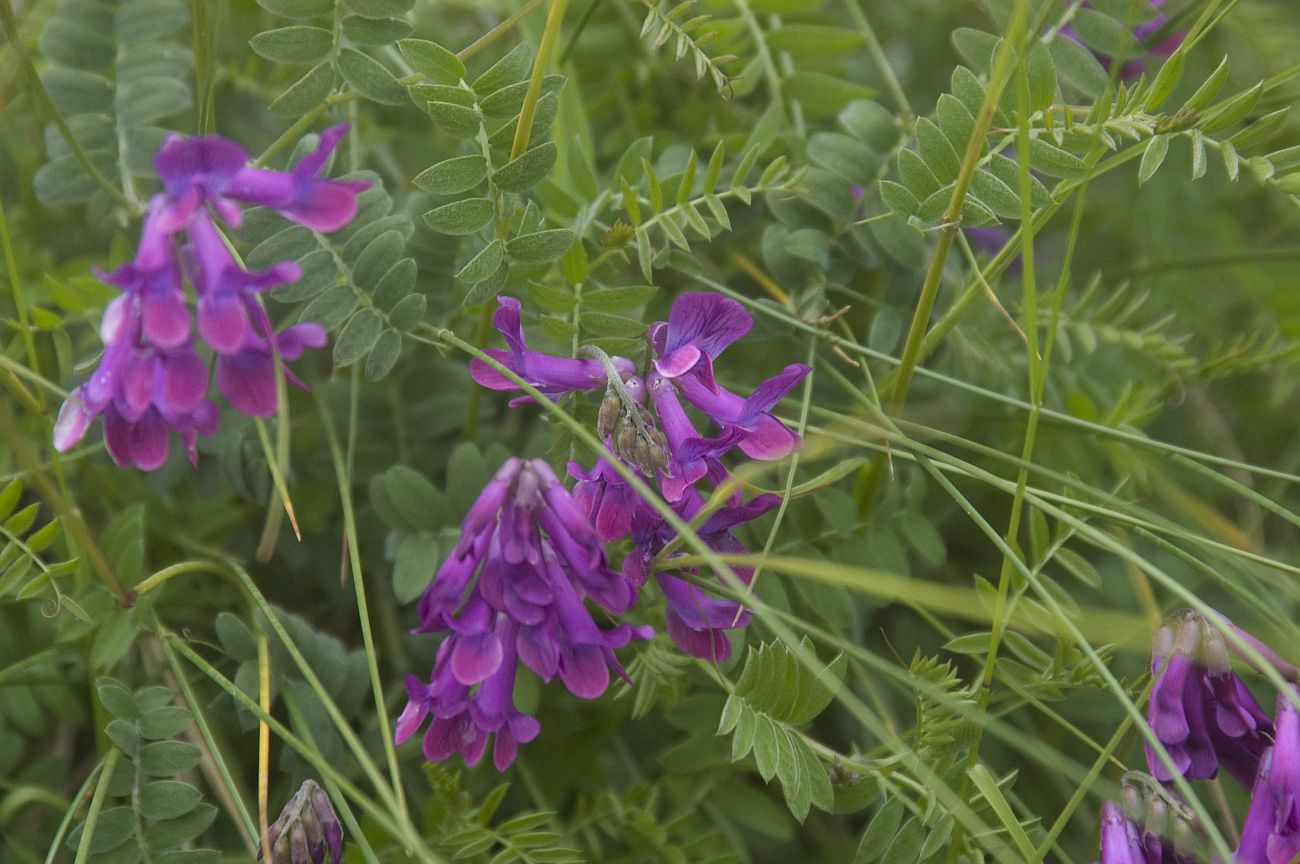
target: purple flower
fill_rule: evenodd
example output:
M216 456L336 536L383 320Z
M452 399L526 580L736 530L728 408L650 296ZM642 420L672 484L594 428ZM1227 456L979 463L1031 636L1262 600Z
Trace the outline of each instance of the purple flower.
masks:
M1250 804L1242 829L1240 842L1234 857L1236 864L1291 864L1300 854L1300 717L1291 701L1297 694L1293 689L1290 694L1280 693L1277 698L1276 721L1276 736L1272 747L1264 753L1254 782Z
M660 376L673 382L689 402L699 409L723 429L726 447L713 447L715 457L734 444L753 459L774 460L789 454L798 444L798 436L771 414L772 409L811 369L804 364L792 364L776 376L764 382L748 397L742 397L716 384L713 372L713 362L724 349L747 333L752 326L752 318L740 303L718 294L705 292L681 294L674 303L668 321L652 325L648 334L657 355L653 365Z
M654 574L667 602L665 629L680 649L693 656L720 662L730 657L731 646L724 631L746 626L749 612L738 602L709 596L693 584L668 572L661 571ZM730 531L735 527L756 518L779 504L779 496L765 493L743 504L721 507L706 519L697 530L698 535L711 549L724 554L743 554L746 550ZM636 511L632 524L633 550L623 559L622 572L635 584L642 584L650 577L650 562L676 535L669 524L648 508ZM697 491L691 488L675 509L681 519L691 521L706 503ZM754 572L750 568L734 567L733 571L742 582L748 584Z
M1187 610L1174 615L1154 634L1152 654L1152 673L1156 678L1148 707L1148 721L1155 735L1168 752L1179 772L1188 779L1213 778L1221 765L1243 785L1251 785L1263 753L1272 737L1274 726L1230 664L1225 642L1219 628L1231 624L1210 622L1199 613ZM1145 746L1149 771L1163 782L1171 782L1172 776L1149 743Z
M154 163L168 199L161 224L169 234L181 229L205 203L211 206L224 221L237 227L241 221L240 202L270 207L282 215L318 231L329 232L344 226L356 214L356 196L371 185L365 180L343 181L318 176L349 126L343 123L321 132L317 149L303 157L288 173L247 166L248 153L236 143L218 136L168 137Z
M599 361L554 356L528 349L522 327L520 302L513 297L503 296L497 298L499 306L492 318L494 326L506 339L508 350L489 349L485 352L551 399L576 390L593 390L607 385L606 372ZM471 375L479 385L495 390L506 391L518 389L515 383L484 362L474 358L471 362ZM634 363L624 358L614 358L615 366L623 377L631 376L635 371Z
M273 860L285 864L324 864L327 851L332 864L339 864L343 851L343 831L335 811L328 797L314 780L305 781L286 805L278 818L268 828L267 839L271 847ZM263 858L263 850L258 848L258 860Z
M616 616L626 611L636 599L633 584L608 567L603 543L587 516L544 461L511 458L500 468L465 516L461 538L420 600L418 632L451 631L440 647L429 685L409 679L409 702L395 729L398 743L405 741L431 715L434 719L425 736L424 754L436 762L458 751L469 765L480 759L490 734L496 734L495 763L502 769L513 760L518 745L536 736L537 722L516 712L511 699L516 663L522 663L547 682L558 676L573 695L595 699L609 686L610 670L627 677L613 652L635 638L650 638L651 629L623 624L602 632L583 601L588 597Z
M630 532L634 513L642 505L641 498L622 475L602 456L597 461L590 471L584 470L580 464L574 461L569 462L567 467L569 475L578 481L572 492L575 502L588 516L600 539L608 542L618 539Z
M61 408L53 436L55 448L63 453L80 441L95 418L104 415L104 439L110 454L118 465L132 464L143 470L155 470L167 460L171 429L180 433L190 462L197 461L196 436L214 433L217 417L215 406L204 399L208 383L207 367L194 349L179 267L165 244L144 243L134 261L99 277L124 292L106 307L100 330L106 346L97 369L86 382L74 389ZM152 210L146 222L146 238L157 221L157 212Z
M116 462L152 471L162 465L168 454L170 428L180 433L191 462L197 464L196 436L216 432L217 407L203 399L208 385L207 365L195 351L192 322L176 248L180 231L188 233L187 268L198 299L198 332L218 355L217 384L235 409L254 416L271 416L276 410L275 352L285 361L297 359L306 348L325 345L326 333L316 324L302 323L277 334L257 295L263 290L301 278L299 265L285 261L262 271L247 271L233 258L213 219L212 211L229 224L238 225L243 215L238 202L263 204L316 230L335 230L355 215L357 194L370 185L364 181L333 181L317 176L348 126L341 125L322 132L319 147L286 173L246 167L247 153L236 143L216 136L168 138L155 161L164 190L150 201L135 260L100 278L124 292L106 307L100 330L106 348L98 368L88 381L75 389L63 405L54 429L54 446L62 452L79 442L96 416L104 415L106 445ZM286 379L300 387L303 383L286 369Z
M239 352L250 339L269 336L273 325L256 295L269 288L290 283L302 277L301 269L296 262L282 262L262 271L245 271L234 259L208 213L202 210L195 213L188 226L189 250L194 264L192 278L198 297L197 311L199 330L205 341L220 355Z
M648 335L657 355L653 365L664 378L678 378L693 372L704 380L708 387L714 388L712 363L724 349L745 335L752 327L752 318L740 303L713 292L693 292L680 295L671 306L668 322L658 322L650 327Z
M274 416L278 407L274 359L271 340L250 333L244 338L243 347L234 353L220 355L217 362L217 386L235 409L246 415L264 417ZM323 347L327 341L327 334L321 326L313 322L303 322L286 328L273 336L275 349L283 362L290 362L298 359L306 349ZM307 389L305 383L285 366L283 370L287 382L302 389Z

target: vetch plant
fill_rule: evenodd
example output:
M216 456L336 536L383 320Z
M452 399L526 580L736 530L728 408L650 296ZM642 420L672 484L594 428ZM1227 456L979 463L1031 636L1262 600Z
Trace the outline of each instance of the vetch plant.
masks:
M441 5L402 0L0 0L0 864L210 864L226 858L304 864L567 864L586 861L890 864L1288 863L1298 852L1300 461L1292 428L1300 323L1294 293L1300 178L1300 9L1259 0L987 0L972 4L773 0L521 0Z

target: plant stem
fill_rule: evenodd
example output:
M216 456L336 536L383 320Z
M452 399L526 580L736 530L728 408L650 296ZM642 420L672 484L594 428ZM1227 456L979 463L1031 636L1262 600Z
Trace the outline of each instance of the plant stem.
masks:
M543 79L557 40L568 4L568 0L552 0L549 10L538 51L534 59L530 77L511 148L510 159L515 160L527 150Z
M73 864L86 864L89 855L94 833L100 812L106 799L110 780L122 752L114 745L105 758L88 811ZM8 0L0 0L7 6Z
M1027 24L1028 0L1017 0L1007 39L1003 40L995 58L990 80L972 132L967 144L949 203L943 216L938 241L930 262L909 329L891 399L891 413L898 414L905 403L913 372L919 360L922 345L941 283L949 250L960 227L967 193L979 162L985 151L985 140L1010 75L1012 56L1024 40Z
M359 541L350 485L351 477L335 430L332 416L323 398L318 393L317 402L335 470L339 494L344 517L344 528L363 641L377 714L397 807L403 821L409 820L400 768L390 730L390 722L377 662L377 656L370 619L359 549Z
M39 361L31 329L22 281L18 271L3 203L0 200L0 249L4 256L7 274L17 312L20 331L31 372L36 376L40 376ZM42 409L44 405L43 391L38 391L36 398Z

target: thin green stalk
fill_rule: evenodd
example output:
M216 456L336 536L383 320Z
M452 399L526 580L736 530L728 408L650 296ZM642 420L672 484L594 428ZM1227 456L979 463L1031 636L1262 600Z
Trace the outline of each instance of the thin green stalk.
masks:
M57 384L24 365L13 360L4 354L0 354L0 368L39 386L43 390L55 394L61 399L66 399L69 393Z
M902 354L891 398L891 412L898 415L905 403L913 372L918 362L929 321L940 288L948 254L956 234L959 230L967 193L979 163L985 152L985 140L1011 72L1012 57L1024 42L1027 23L1028 0L1017 0L1009 32L997 51L985 96L966 147L949 202L942 219L939 235L915 309Z
M230 696L233 700L260 720L264 720L281 741L301 755L323 778L328 777L372 819L376 825L392 837L408 844L418 858L425 864L448 864L445 860L428 848L414 826L394 820L392 814L362 792L314 748L308 746L280 722L264 712L257 702L205 660L176 634L165 630L160 633L165 652L180 654Z
M901 112L908 115L913 113L908 99L883 50L875 32L861 7L861 0L844 0L844 5L851 19L863 37L869 54L884 80L887 89Z
M195 88L199 99L198 126L200 134L209 134L215 131L216 125L213 95L216 77L214 71L212 51L213 45L213 31L211 13L213 4L198 2L192 5L192 41L195 66Z
M265 167L273 156L290 144L296 141L330 106L330 102L323 102L297 120L289 127L265 150L253 161L253 167Z
M71 153L91 179L107 193L113 200L134 216L143 210L138 203L130 199L117 187L108 180L90 160L71 132L64 119L51 100L41 81L17 27L13 11L11 0L0 0L0 22L25 76L34 101L48 121L52 122Z
M105 763L102 759L91 771L70 804L66 809L52 840L43 864L53 864L62 848L65 837L79 809L93 788L97 791L96 781L101 775Z
M1040 409L1041 417L1068 428L1084 430L1092 435L1159 451L1167 455L1178 454L1201 462L1292 484L1300 484L1300 475L1252 464L1183 446L1153 439L1143 434L1082 419L1067 413L1044 407ZM780 321L796 330L815 334L848 353L895 365L899 363L899 359L834 334L822 327L805 321L771 305L761 303L711 278L696 274L688 274L691 280L734 299L761 314ZM996 403L1028 412L1032 406L1025 401L922 367L916 367L917 375ZM1140 155L1140 148L1118 154L1123 156L1131 152ZM979 296L980 288L975 285L975 295Z
M85 864L88 859L97 822L108 792L109 781L122 754L118 747L112 746L105 759L87 814L73 864ZM9 0L0 0L7 6Z
M180 689L183 697L190 710L197 728L205 744L225 788L229 799L235 806L238 818L237 827L250 855L255 855L257 850L256 836L258 832L257 823L244 800L241 792L242 786L236 782L209 724L184 670L173 653L166 651L165 655L171 669L173 677Z
M534 59L530 77L511 148L510 159L515 160L527 150L543 79L557 40L568 4L568 0L551 0L551 3L538 51Z
M784 489L760 556L746 591L746 597L752 597L762 572L763 562L771 551L789 504L799 463L802 455L797 449L791 457L786 477ZM807 362L811 370L805 381L797 432L801 439L805 438L810 410L816 363L817 339L811 339L809 346ZM743 612L743 605L737 609L733 625L737 624Z
M335 430L332 416L325 401L318 392L316 399L334 466L339 494L343 511L345 535L351 569L368 669L397 808L404 822L409 819L400 769L390 731L389 717L377 662L377 657L371 625L359 549L359 542L351 491L351 476Z
M134 604L135 594L124 586L108 559L87 526L79 510L75 508L56 483L52 482L40 466L40 461L26 436L22 435L5 399L0 401L0 431L19 464L35 482L42 496L59 516L67 528L76 548L88 561L92 570L110 591L123 609Z
M500 22L474 42L456 54L459 60L464 61L473 56L510 30L521 20L541 5L545 0L529 0L521 8Z
M1024 329L1027 341L1027 365L1030 409L1021 451L1021 462L1030 463L1034 451L1045 378L1042 373L1043 361L1039 353L1036 270L1034 255L1034 231L1021 231L1021 241ZM988 705L1004 629L1013 562L1004 555L1000 568L989 644L979 684L977 702L979 709L984 710ZM1023 62L1017 65L1017 84L1019 109L1018 140L1021 225L1031 225L1032 209L1029 163L1029 94L1027 73ZM1007 548L1018 550L1022 515L1029 472L1026 464L1018 470L1006 534ZM977 727L967 752L967 780L978 761L981 735ZM1070 263L1068 258L1062 265L1063 279Z
M327 713L377 792L395 812L399 810L394 792L387 786L365 747L324 686L316 672L306 660L247 571L232 560L229 565L242 582L258 608L267 619L275 633L310 687L321 702ZM387 735L386 729L380 733Z
M9 231L3 202L0 200L0 249L4 256L7 274L17 312L20 330L28 360L28 365L34 376L41 376L38 356L30 324L28 310L22 282L18 272L16 260ZM38 391L37 400L40 406L44 406L43 391Z
M771 101L780 107L784 116L785 109L782 80L761 27L747 0L732 0L752 38L759 63L768 86Z

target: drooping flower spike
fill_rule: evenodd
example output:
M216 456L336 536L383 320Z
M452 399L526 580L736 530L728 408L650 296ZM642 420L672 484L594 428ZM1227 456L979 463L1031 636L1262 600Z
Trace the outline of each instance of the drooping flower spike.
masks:
M607 564L604 546L585 514L545 461L510 458L496 473L464 518L461 538L420 600L418 632L446 632L429 684L408 678L408 705L397 725L396 740L400 744L417 731L427 718L433 718L424 738L424 754L435 762L458 752L471 765L481 758L490 735L495 734L494 762L502 771L513 759L518 746L537 735L537 722L515 710L511 696L517 662L523 664L548 683L558 676L570 692L582 698L596 698L607 689L611 671L627 677L613 652L633 639L651 638L652 629L622 624L602 632L584 603L588 597L614 616L624 613L636 599L635 587Z
M247 153L236 143L217 136L169 137L154 162L164 189L150 201L135 258L111 273L96 272L100 279L124 292L107 306L100 329L106 347L96 372L68 396L54 428L54 446L62 453L80 441L95 418L103 414L105 442L116 463L154 471L167 460L171 430L179 432L192 465L197 463L196 437L215 433L218 408L206 399L208 368L195 349L194 328L184 289L183 271L187 271L197 296L198 335L218 354L216 382L234 409L255 416L271 416L277 409L274 352L287 362L298 358L305 349L325 345L326 332L314 323L297 324L277 334L257 295L263 290L297 280L302 274L296 262L282 262L258 273L247 271L235 260L214 222L213 215L234 226L242 220L241 203L262 204L316 230L334 230L353 218L357 194L370 185L365 181L335 181L318 176L348 126L340 125L321 133L319 146L287 173L249 167ZM286 369L286 379L300 387L303 383ZM178 249L182 231L190 241L183 251Z
M1153 637L1152 674L1156 677L1148 707L1148 723L1181 774L1189 780L1214 778L1220 766L1245 786L1251 786L1264 750L1268 747L1273 734L1273 724L1231 666L1227 646L1219 627L1232 625L1208 620L1197 611L1186 610L1173 614ZM1173 776L1150 744L1145 745L1149 771L1163 782L1170 782Z

